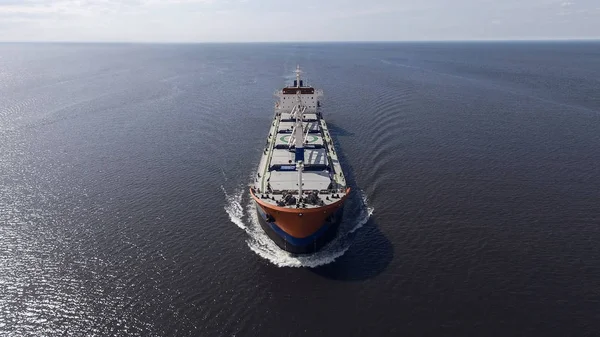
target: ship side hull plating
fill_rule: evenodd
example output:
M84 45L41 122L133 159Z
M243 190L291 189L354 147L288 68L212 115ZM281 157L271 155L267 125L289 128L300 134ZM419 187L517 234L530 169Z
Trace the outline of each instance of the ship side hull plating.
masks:
M256 205L257 217L262 228L271 240L275 242L281 249L294 254L308 254L316 252L329 243L335 236L342 218L344 198L340 200L336 204L325 207L313 209L288 209L280 210L270 207L263 202L252 193Z

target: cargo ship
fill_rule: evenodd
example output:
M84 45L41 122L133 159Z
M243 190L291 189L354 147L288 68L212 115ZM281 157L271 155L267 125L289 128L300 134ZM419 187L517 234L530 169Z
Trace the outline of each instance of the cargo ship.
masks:
M308 254L316 252L328 243L336 234L342 215L343 206L350 192L328 128L321 111L321 99L324 92L305 84L301 76L302 72L299 66L295 70L296 78L292 85L283 88L274 94L277 98L274 115L256 174L250 188L250 194L255 203L260 225L272 241L284 250L294 254Z

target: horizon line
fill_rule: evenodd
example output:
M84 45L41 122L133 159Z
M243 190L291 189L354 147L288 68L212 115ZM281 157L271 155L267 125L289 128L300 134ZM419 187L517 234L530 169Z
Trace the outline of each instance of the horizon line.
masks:
M600 41L600 37L592 38L528 38L506 39L502 38L494 39L453 39L437 40L433 39L429 40L425 39L421 40L346 40L312 41L308 40L296 41L226 41L128 41L92 40L88 41L70 40L60 40L38 41L33 40L27 41L4 41L0 40L1 44L17 43L22 44L30 43L49 44L55 43L76 44L305 44L350 43L364 44L373 43L435 43L478 42L589 42Z

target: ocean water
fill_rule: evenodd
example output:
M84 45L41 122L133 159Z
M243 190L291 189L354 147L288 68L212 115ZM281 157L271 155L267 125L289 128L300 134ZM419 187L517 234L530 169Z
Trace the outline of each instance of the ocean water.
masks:
M500 43L300 44L208 44L186 45L114 44L0 44L0 336L597 336L600 322L600 42L508 42ZM246 190L258 161L273 112L273 92L292 79L296 64L300 64L309 83L325 90L323 109L353 190L338 238L316 256L294 257L278 249L260 232Z

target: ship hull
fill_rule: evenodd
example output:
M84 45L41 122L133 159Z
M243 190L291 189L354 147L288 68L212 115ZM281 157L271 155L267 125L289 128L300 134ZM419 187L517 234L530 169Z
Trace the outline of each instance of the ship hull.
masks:
M257 206L258 219L263 229L272 241L284 250L296 254L304 254L316 252L328 243L336 234L340 221L343 205L350 192L326 122L322 115L320 102L323 92L309 85L305 85L300 76L302 72L298 65L295 72L296 76L293 86L287 86L275 93L278 98L264 149L249 192Z
M336 235L342 216L343 210L343 206L346 196L334 204L323 207L308 209L301 209L285 208L268 205L251 193L256 204L257 216L260 224L262 228L271 240L277 244L280 248L294 254L310 254L318 251L333 239Z
M317 252L326 245L336 236L341 220L341 215L343 210L343 206L337 209L334 213L331 218L325 219L317 232L305 238L297 238L287 233L278 225L276 221L269 221L265 213L259 205L257 205L257 215L261 227L267 235L277 246L286 251L295 254L309 254Z

